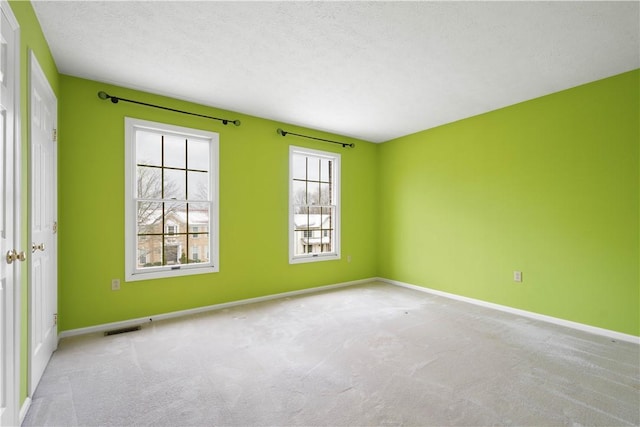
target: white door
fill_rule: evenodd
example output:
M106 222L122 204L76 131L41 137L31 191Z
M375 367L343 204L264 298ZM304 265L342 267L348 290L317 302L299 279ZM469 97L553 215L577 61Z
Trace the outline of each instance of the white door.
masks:
M57 123L57 100L33 52L30 54L30 136L31 158L30 192L31 196L30 237L32 244L30 262L30 349L29 394L33 394L53 352L57 347L57 205L56 133Z
M2 149L0 149L0 426L18 425L19 395L20 325L19 321L20 281L20 269L15 250L20 235L19 186L19 155L18 120L19 110L17 100L19 96L18 83L19 59L18 55L19 38L18 25L7 3L3 1L0 5L1 10L0 33L0 136L2 140ZM22 252L21 260L25 260Z

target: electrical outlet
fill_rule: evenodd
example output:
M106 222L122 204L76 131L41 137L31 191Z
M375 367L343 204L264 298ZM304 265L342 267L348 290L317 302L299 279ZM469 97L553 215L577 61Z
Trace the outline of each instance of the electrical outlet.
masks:
M112 279L111 284L112 291L120 290L120 279Z
M522 272L520 271L514 271L513 274L513 281L516 282L522 282Z

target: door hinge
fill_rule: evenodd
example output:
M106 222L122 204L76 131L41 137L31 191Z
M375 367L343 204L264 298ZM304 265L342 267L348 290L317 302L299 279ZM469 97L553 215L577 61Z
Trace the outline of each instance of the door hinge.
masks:
M53 142L57 142L57 129L54 128L52 134Z
M58 314L56 313L54 313L54 325L57 325L58 323Z
M54 221L52 229L53 230L53 234L56 234L58 230L58 225L57 221Z

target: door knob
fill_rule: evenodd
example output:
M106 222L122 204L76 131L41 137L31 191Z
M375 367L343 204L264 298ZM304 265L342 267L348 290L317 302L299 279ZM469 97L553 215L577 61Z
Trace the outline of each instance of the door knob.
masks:
M40 250L43 251L45 250L45 246L44 243L37 245L34 243L32 243L32 253L36 252L36 250Z
M19 252L19 253L12 249L7 252L6 256L6 260L7 264L11 264L15 261L24 261L26 260L26 256L24 252L24 251Z

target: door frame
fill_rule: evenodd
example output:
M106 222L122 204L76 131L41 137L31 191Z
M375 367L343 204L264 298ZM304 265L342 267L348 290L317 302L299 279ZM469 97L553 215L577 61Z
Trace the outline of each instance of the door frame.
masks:
M22 155L21 150L22 133L21 120L21 98L20 69L21 57L20 26L10 6L6 0L0 0L0 13L4 14L11 26L14 36L13 44L14 64L7 65L13 68L13 123L6 123L13 128L12 148L13 156L13 245L18 249L23 243L21 224L22 217L21 192L22 187L21 172ZM23 263L13 263L12 328L12 339L13 349L7 352L11 358L11 377L9 381L11 385L8 389L10 393L7 397L7 407L11 409L10 417L14 419L10 424L20 424L23 413L20 408L20 381L22 373L21 364L21 344L22 340L21 317L22 313L21 296L23 290L21 274Z
M55 108L52 112L53 116L52 120L54 129L58 129L58 114L57 110L58 102L57 98L33 50L29 49L29 79L28 96L30 100L33 88L33 80L35 75L42 80L46 87L45 89L55 102ZM28 301L29 308L28 323L28 361L27 384L27 396L32 397L38 384L33 384L32 368L33 364L32 358L33 354L32 341L34 331L35 319L36 314L32 308L33 286L31 273L29 274L28 281L29 296ZM33 174L31 150L32 146L32 139L31 120L29 119L29 176L28 198L30 206L28 210L28 242L32 242L33 207L32 203L33 197ZM54 183L52 199L52 206L57 222L57 181L58 168L57 161L57 138L54 137L52 155L53 155L52 170L56 182ZM56 304L57 306L57 288L58 284L57 275L57 232L53 238L55 243L51 249L56 254L53 258L56 268L55 280ZM29 270L32 265L31 256L31 245L28 245ZM59 338L56 325L55 334L55 342L54 351L56 350ZM31 117L32 102L29 102L29 117Z

